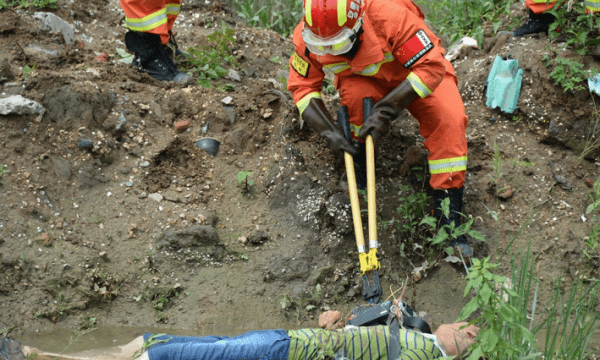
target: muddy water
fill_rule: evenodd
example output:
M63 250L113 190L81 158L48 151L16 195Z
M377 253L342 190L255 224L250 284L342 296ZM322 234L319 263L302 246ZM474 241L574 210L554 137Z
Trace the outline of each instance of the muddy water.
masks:
M279 328L292 329L317 326L318 313L311 319L300 322L292 316L282 323L279 316L276 324L273 309L263 308L257 304L253 307L257 313L249 315L247 306L233 307L229 313L214 314L210 319L220 321L208 321L200 327L191 329L175 329L160 327L153 328L129 327L109 327L103 326L80 337L73 331L58 327L53 332L39 333L33 333L16 337L21 343L50 352L63 353L71 353L93 349L98 349L122 345L145 333L166 333L174 335L193 336L211 335L232 336L255 330ZM411 306L420 311L426 311L429 315L428 319L434 330L439 324L454 322L465 302L462 296L462 290L464 286L463 272L456 267L447 263L443 263L428 271L428 276L414 287L408 286L404 296ZM338 309L344 313L349 313L358 304L345 304ZM389 294L389 281L383 281L384 295ZM393 289L398 287L392 283Z

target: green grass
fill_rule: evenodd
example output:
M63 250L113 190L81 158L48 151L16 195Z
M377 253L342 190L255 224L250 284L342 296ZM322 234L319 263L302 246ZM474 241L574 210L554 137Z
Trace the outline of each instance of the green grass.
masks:
M499 30L502 24L501 15L510 15L510 7L515 1L497 0L449 0L431 1L417 0L418 5L427 10L427 17L438 31L442 34L450 38L450 43L453 43L465 36L474 37L481 46L484 36L484 25L490 25L491 29L494 34Z
M251 26L264 28L276 31L286 37L289 36L302 17L302 0L243 0L239 1L229 0L225 1L237 12L239 16L245 19Z
M31 7L44 8L48 7L49 8L56 8L56 0L0 0L0 10L5 10L15 8L27 8Z

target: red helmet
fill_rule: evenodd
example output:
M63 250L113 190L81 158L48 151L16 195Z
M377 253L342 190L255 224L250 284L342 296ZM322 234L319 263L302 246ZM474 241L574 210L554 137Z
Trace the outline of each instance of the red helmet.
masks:
M340 55L349 51L357 37L358 31L362 25L364 10L364 0L304 0L304 27L302 36L309 50L318 55L323 55L327 54L336 55Z

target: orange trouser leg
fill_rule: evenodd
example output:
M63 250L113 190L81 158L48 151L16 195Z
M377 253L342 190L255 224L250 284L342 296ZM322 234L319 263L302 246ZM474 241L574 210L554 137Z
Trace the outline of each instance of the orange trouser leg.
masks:
M466 127L468 121L462 99L458 90L456 77L450 73L446 73L445 77L433 93L425 98L415 100L407 108L420 124L420 133L426 139L424 145L429 151L429 169L431 174L430 185L435 189L459 188L463 186L465 178L467 155Z
M534 13L539 14L551 9L557 1L550 1L546 2L546 0L526 0L526 1L525 5Z
M431 176L430 185L435 189L460 188L464 184L467 155L466 127L468 119L457 87L456 78L453 74L447 73L444 80L432 94L423 99L417 99L407 108L420 124L420 133L426 140L424 145L430 152L429 159ZM338 85L342 105L348 106L351 126L355 137L363 123L362 108L362 98L371 97L376 103L393 89L381 86L376 79L357 75L344 78Z
M176 19L180 12L181 4L181 0L166 0L165 3L167 11L168 24L167 22L168 31L172 31L174 23Z
M169 32L167 10L165 0L120 0L120 4L125 13L126 17L125 22L128 29L135 31L151 33L160 35L162 44L167 44L169 37Z

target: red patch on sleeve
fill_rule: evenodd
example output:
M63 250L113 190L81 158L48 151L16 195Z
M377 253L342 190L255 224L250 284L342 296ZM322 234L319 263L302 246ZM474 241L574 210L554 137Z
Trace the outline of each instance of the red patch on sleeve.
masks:
M405 68L409 68L423 56L432 49L434 45L423 30L419 30L416 34L411 37L410 39L400 46L400 48L394 52L395 57L402 63Z

